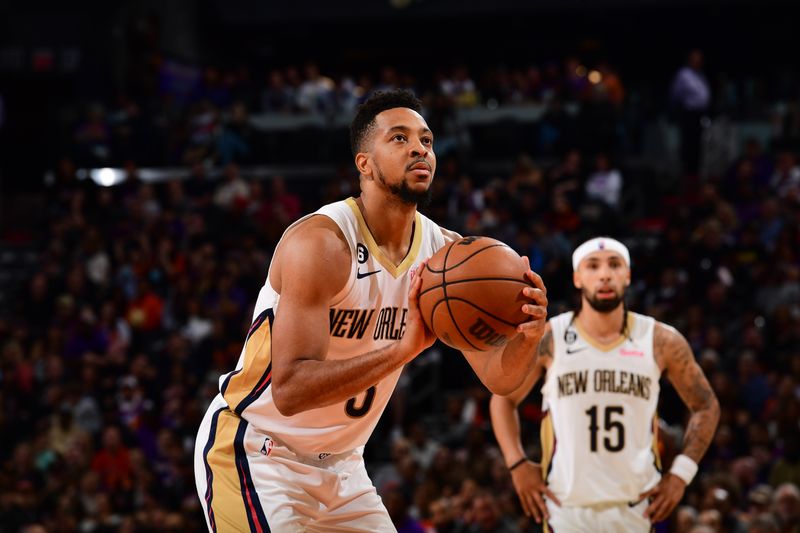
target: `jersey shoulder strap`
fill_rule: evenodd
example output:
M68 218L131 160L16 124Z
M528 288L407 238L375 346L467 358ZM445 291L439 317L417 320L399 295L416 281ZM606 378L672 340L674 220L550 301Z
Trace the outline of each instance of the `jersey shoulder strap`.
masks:
M576 340L569 335L577 335L572 327L571 328L574 312L570 311L556 316L550 320L553 342L553 356L554 360L563 349L566 344L570 344Z

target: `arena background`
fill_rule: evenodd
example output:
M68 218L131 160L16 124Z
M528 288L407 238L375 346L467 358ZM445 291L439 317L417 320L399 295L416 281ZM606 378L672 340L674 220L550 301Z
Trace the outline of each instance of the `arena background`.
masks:
M204 524L194 489L191 456L195 432L220 374L234 367L275 242L286 225L304 213L358 190L346 133L352 110L372 89L410 87L424 100L439 159L433 202L425 211L440 224L466 234L493 235L529 256L548 286L552 316L574 304L569 254L585 236L608 232L632 248L634 281L627 299L631 308L671 323L686 335L720 399L723 415L717 435L679 510L658 531L799 531L800 525L800 74L793 2L627 1L396 0L147 2L4 2L0 16L0 531L202 531ZM460 355L438 344L410 364L366 451L368 469L401 531L539 531L522 515L488 421L488 396ZM670 386L662 382L660 446L668 462L680 442L687 412ZM672 89L692 50L700 51L711 101L697 110ZM524 439L532 458L538 453L539 395L535 391L522 410Z

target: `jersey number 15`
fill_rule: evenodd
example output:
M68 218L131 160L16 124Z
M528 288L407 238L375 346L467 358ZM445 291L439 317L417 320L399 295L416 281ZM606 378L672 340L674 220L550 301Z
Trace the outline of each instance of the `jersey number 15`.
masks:
M614 420L614 415L623 415L624 411L623 406L606 406L604 413L604 430L606 435L603 439L603 445L608 452L618 452L624 448L625 440L625 427L619 419ZM595 405L584 412L590 417L589 429L590 433L590 447L592 452L596 452L598 448L598 434L600 429L598 425L598 406ZM611 436L616 437L612 440Z

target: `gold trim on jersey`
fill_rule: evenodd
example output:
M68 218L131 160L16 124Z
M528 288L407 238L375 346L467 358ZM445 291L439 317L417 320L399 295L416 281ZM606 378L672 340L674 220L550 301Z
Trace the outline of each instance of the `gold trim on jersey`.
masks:
M603 352L608 352L622 345L629 338L621 333L619 338L609 343L602 343L588 334L580 324L578 320L574 320L574 325L581 338L593 347ZM635 317L632 313L628 312L626 317L627 323L627 330L628 332L632 331L634 325Z
M662 472L662 463L660 451L659 446L659 417L656 411L653 418L653 438L652 449L654 456L655 465L658 471L658 472Z
M541 463L541 475L546 484L555 451L555 435L550 411L548 411L540 424L540 437L542 454ZM551 531L546 519L543 524L544 533Z
M268 370L271 363L271 321L268 313L261 317L262 322L256 328L247 339L243 364L241 371L233 373L223 389L223 396L230 408L239 411L240 404L251 395L259 395L270 382L271 374Z
M211 482L213 499L211 503L218 532L219 531L235 530L248 524L247 512L243 501L241 485L236 463L234 446L235 438L242 419L230 410L224 409L219 414L212 448L207 453L206 460L213 475Z
M540 423L540 437L542 453L541 463L542 475L543 480L547 481L547 479L555 450L555 435L550 411L549 410Z
M366 245L368 250L385 269L395 278L397 278L406 272L416 259L421 246L423 230L421 217L418 211L415 214L415 222L413 230L412 244L408 252L400 264L396 265L385 255L376 242L356 202L355 198L351 197L344 201L352 210L356 217L360 232L363 236Z

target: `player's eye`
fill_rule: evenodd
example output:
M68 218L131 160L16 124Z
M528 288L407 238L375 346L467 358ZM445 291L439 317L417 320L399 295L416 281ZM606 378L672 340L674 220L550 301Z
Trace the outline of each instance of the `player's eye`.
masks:
M406 136L402 134L396 134L391 138L393 139L391 140L404 142L406 140Z
M422 143L429 146L433 144L433 139L429 137L425 137L423 138L422 139Z

